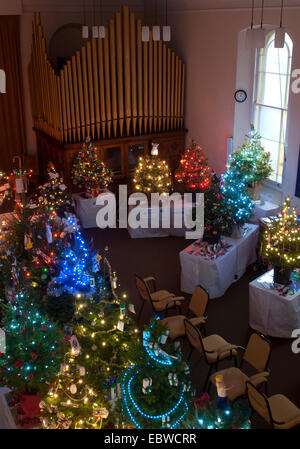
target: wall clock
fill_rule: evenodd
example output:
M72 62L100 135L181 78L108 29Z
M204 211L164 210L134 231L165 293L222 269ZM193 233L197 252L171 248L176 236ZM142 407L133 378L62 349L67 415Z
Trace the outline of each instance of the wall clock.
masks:
M242 103L247 99L247 94L245 90L240 89L235 92L234 97L237 102Z

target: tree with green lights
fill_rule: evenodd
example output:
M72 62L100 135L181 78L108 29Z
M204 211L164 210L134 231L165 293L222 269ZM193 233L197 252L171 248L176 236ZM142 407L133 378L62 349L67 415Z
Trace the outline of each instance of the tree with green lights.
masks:
M42 314L36 304L31 300L29 295L25 293L18 293L14 300L7 305L1 304L2 314L2 320L1 327L6 336L6 352L0 355L0 365L1 379L3 384L8 386L18 393L35 394L42 395L48 390L47 383L52 381L58 372L61 360L63 341L58 327Z
M95 189L106 188L112 181L112 175L110 169L106 166L104 162L100 160L95 148L94 144L88 138L81 149L77 155L74 160L72 171L73 183L79 187L80 189L85 188L86 190L91 189Z
M162 160L156 156L147 156L143 157L140 157L135 171L133 180L136 192L142 192L148 195L152 193L169 193L171 186L171 179L168 166L165 161Z
M270 176L272 172L271 162L271 154L265 151L261 144L261 137L252 127L249 135L246 135L246 141L240 148L240 149L232 154L230 160L229 170L235 170L240 181L244 181L248 186L262 181Z
M175 347L173 343L166 343L168 332L167 328L161 324L160 319L154 318L143 334L143 344L136 345L131 357L132 365L124 372L122 385L123 391L123 410L132 425L140 429L181 428L188 411L192 397L192 392L188 365L182 361L179 347Z

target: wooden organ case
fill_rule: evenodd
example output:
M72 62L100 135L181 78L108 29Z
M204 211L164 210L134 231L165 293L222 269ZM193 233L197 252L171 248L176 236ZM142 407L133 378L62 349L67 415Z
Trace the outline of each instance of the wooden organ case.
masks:
M153 41L151 30L149 42L142 42L141 35L142 24L129 9L124 5L121 12L117 12L105 30L105 38L92 38L67 62L57 75L48 58L45 40L39 14L34 14L32 50L29 72L32 111L37 139L39 172L43 182L48 162L52 161L64 177L66 184L71 186L71 170L74 157L87 137L91 136L101 157L112 169L116 183L129 183L139 154L149 154L152 142L161 144L159 156L167 161L172 173L178 165L185 141L184 110L185 65L177 55L161 41Z

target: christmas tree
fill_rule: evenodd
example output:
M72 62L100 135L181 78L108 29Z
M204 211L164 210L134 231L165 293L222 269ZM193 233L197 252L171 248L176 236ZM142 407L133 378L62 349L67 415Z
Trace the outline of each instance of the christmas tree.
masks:
M81 350L79 343L74 334L70 339L71 348L65 355L64 362L61 366L60 370L46 397L40 404L42 412L42 423L44 428L51 429L64 429L68 428L75 429L100 429L102 426L102 421L108 417L108 410L103 406L103 398L97 391L86 382L86 369L84 365L79 365L77 358Z
M246 187L244 182L239 179L238 173L234 170L231 170L224 173L222 177L221 184L221 189L225 199L225 203L228 207L229 213L229 218L234 225L241 226L245 223L251 215L253 206L250 196L248 195Z
M194 405L184 423L185 427L191 429L248 429L252 426L249 420L252 412L249 408L244 408L238 400L232 405L228 405L225 410L217 409L217 399L211 399L207 393L204 393L200 399L194 399Z
M39 191L40 195L38 199L38 202L40 210L50 216L51 214L58 213L61 215L64 210L71 205L71 199L63 180L58 173L57 173L53 164L49 162L48 169L48 182L43 185L39 187Z
M6 352L0 355L0 365L1 379L3 384L8 386L20 393L35 394L42 394L47 391L47 382L52 381L60 367L62 346L63 342L58 327L49 321L47 316L43 315L35 303L31 301L29 295L21 293L16 295L15 299L7 305L3 304L1 307L3 316L1 326L6 336Z
M140 157L139 160L138 165L135 171L133 180L135 187L135 191L142 192L147 194L154 193L168 193L171 187L171 180L168 166L167 166L166 162L160 159L156 156L150 156L152 157L145 156L147 157Z
M300 268L300 231L296 209L291 206L291 198L287 197L282 208L281 212L278 216L278 219L274 219L266 229L264 234L261 253L263 258L264 259L274 266L290 269Z
M88 139L83 146L82 150L78 153L74 160L72 172L73 179L73 183L77 185L80 189L85 188L86 190L93 189L106 188L112 181L112 175L110 170L106 166L104 162L100 160L96 152L96 149L92 142Z
M9 182L9 178L4 172L0 171L0 206L3 204L4 200L9 199L7 200L12 200L14 195L13 194L13 190Z
M122 383L124 410L133 425L140 429L180 428L184 419L187 415L192 395L189 377L189 368L187 364L182 362L179 348L175 349L174 344L166 344L168 330L161 323L159 319L155 318L144 332L143 337L143 344L136 345L132 358L133 364L124 373Z
M204 220L204 231L203 240L205 241L209 240L215 242L219 240L222 235L230 235L233 230L233 223L231 219L229 207L225 200L224 194L221 189L220 178L213 172L211 179L210 185L204 196L204 207L205 211Z
M179 182L183 183L188 189L195 190L199 192L203 192L209 188L211 175L211 170L208 165L207 158L203 154L203 149L198 145L197 145L193 139L191 147L187 148L184 153L181 159L180 164L176 171L175 175L175 179Z
M94 289L94 281L91 279L95 264L95 256L92 255L90 249L87 245L76 223L72 217L68 221L74 226L75 232L73 236L73 244L69 244L68 246L61 254L59 262L59 274L53 281L49 292L54 291L56 296L60 296L61 292L66 292L74 294L80 292L92 292Z
M253 183L260 182L269 177L273 171L270 162L271 158L271 154L265 151L261 144L261 138L258 133L255 132L253 126L250 133L250 134L246 136L246 142L241 146L239 151L234 152L231 156L229 170L235 170L240 181L244 181L248 185L252 185Z

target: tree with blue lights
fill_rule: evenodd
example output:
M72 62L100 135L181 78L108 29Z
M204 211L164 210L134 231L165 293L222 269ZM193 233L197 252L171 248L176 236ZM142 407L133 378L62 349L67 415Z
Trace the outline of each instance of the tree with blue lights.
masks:
M157 429L168 428L172 429L181 428L188 411L192 397L192 391L188 365L181 358L180 348L172 343L166 343L168 332L167 328L161 324L160 319L154 318L143 334L143 344L136 345L131 357L132 363L123 376L122 386L124 411L132 425L140 429Z
M228 218L234 225L241 226L248 220L251 215L253 207L253 204L250 197L248 193L244 182L239 179L238 173L234 170L230 170L225 172L222 176L221 186L222 192L224 196L224 200L228 207Z
M97 264L95 261L95 255L93 255L90 249L87 245L78 227L73 219L69 219L70 223L74 225L75 232L73 236L73 244L71 244L62 252L59 263L59 275L53 281L54 291L56 290L56 296L60 296L61 292L67 292L73 294L80 292L90 293L94 291L95 283L94 271L97 270Z
M63 345L63 341L59 329L56 324L50 322L46 316L42 314L36 304L30 300L29 295L22 293L16 295L15 300L7 305L1 304L2 314L2 320L1 327L4 331L6 336L6 352L0 355L0 376L3 383L19 393L34 394L42 394L47 391L47 386L46 382L53 380L59 370Z

